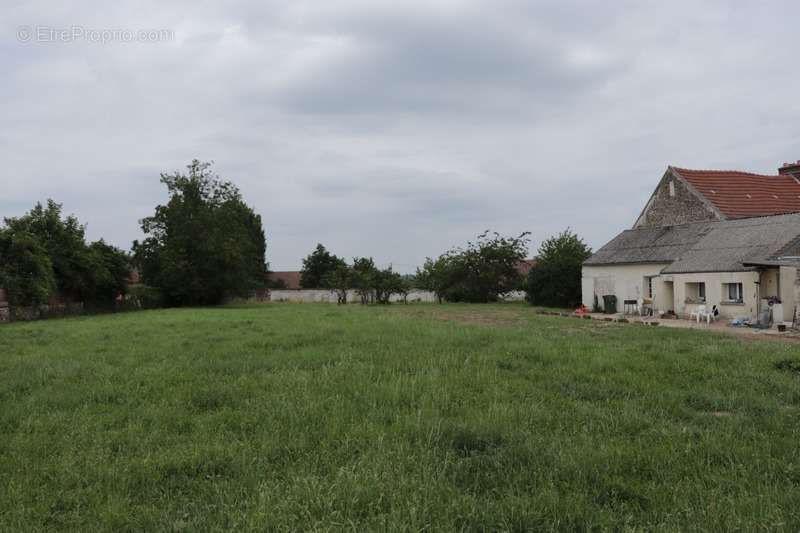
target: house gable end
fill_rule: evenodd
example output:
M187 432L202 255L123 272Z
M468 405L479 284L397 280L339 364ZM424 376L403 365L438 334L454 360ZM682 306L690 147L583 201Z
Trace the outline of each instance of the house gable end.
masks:
M726 218L716 207L689 183L680 176L673 168L669 166L632 228L656 227L671 226L694 222L725 220Z

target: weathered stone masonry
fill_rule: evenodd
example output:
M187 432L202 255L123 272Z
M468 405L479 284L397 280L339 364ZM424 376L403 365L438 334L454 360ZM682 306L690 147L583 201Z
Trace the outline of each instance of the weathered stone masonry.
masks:
M691 191L688 185L682 180L667 172L662 178L657 188L634 227L635 228L668 226L708 220L717 220L721 219L713 209L707 205L704 201Z

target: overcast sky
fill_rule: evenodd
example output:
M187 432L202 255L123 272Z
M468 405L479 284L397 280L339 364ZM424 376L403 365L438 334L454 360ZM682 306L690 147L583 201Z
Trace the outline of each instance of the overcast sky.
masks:
M0 8L0 216L21 215L36 203L52 197L87 225L88 238L101 238L125 249L141 235L138 221L167 199L158 174L183 169L191 159L214 160L216 173L238 184L246 201L262 215L268 239L268 260L274 270L294 270L319 241L342 256L369 255L404 272L489 228L505 233L533 232L532 254L541 240L570 226L596 249L634 221L668 164L693 168L732 168L773 174L781 162L800 159L800 76L797 2L651 2L351 1L329 0L182 2L141 1L54 2L4 0ZM139 34L139 30L166 30L165 35Z

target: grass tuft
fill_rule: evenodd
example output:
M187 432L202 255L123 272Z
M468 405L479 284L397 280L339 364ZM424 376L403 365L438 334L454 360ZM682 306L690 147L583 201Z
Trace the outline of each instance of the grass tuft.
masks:
M788 372L800 374L800 359L785 359L774 363L774 367L778 370Z

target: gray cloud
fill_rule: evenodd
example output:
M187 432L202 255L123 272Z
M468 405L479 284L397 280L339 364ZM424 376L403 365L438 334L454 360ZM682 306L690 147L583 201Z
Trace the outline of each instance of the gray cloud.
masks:
M769 173L782 161L799 158L800 116L794 21L800 10L794 3L665 2L487 2L448 0L409 3L335 0L324 2L242 1L216 5L186 1L166 6L154 1L57 5L38 0L0 9L0 64L5 76L0 88L0 149L4 164L0 185L0 216L19 215L38 201L53 197L87 224L90 238L104 237L125 248L140 235L137 222L165 197L158 173L180 169L194 157L215 161L217 173L238 183L245 197L263 215L269 239L268 258L276 268L294 269L318 241L344 256L367 255L406 270L488 228L514 234L531 229L536 242L570 225L596 247L633 221L666 166L741 168ZM19 43L15 36L19 25L66 27L76 24L89 28L171 28L175 41L155 43Z
M281 83L277 91L279 99L294 111L314 113L409 113L478 112L528 114L547 105L565 101L570 96L600 83L621 67L618 60L597 45L574 36L560 40L536 18L521 20L479 12L474 9L426 10L410 8L403 12L371 8L351 18L335 17L334 22L317 26L320 54L314 54Z

